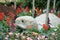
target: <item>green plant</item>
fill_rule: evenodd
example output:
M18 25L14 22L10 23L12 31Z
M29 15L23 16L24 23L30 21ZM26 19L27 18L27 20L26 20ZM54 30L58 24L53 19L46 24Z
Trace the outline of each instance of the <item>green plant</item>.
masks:
M57 29L56 32L56 39L59 40L60 40L60 24L59 24Z

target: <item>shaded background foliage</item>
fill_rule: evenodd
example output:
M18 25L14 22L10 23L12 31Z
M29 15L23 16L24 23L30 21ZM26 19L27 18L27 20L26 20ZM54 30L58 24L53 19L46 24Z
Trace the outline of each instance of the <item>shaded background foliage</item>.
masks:
M47 0L35 0L35 6L39 6L40 8L45 9L47 5L45 4L47 4ZM31 10L32 6L32 1L34 0L24 0L24 2L17 2L17 5L19 3L23 3L25 5L23 6L28 6ZM60 10L60 0L56 0L56 9ZM54 8L53 7L53 1L55 0L50 0L50 9ZM4 3L0 2L0 4L4 5L5 4L9 5L11 3L9 2ZM22 1L23 0L21 0L21 1Z

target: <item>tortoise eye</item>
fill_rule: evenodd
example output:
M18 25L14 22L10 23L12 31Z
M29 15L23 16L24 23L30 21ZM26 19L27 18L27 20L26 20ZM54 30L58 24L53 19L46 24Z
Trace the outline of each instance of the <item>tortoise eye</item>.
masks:
M21 21L24 22L24 20Z

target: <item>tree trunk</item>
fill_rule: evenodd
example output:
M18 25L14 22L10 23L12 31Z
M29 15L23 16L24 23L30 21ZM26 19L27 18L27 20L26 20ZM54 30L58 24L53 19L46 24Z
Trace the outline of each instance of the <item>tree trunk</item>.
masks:
M35 12L34 9L35 11L35 5L34 7L35 3L35 0L33 0L33 17Z
M16 9L16 0L14 0L14 9Z
M46 24L49 25L48 23L49 19L48 15L49 17L49 10L50 0L47 0L47 7L46 18Z
M55 7L56 0L54 0L53 5L54 14L56 12Z

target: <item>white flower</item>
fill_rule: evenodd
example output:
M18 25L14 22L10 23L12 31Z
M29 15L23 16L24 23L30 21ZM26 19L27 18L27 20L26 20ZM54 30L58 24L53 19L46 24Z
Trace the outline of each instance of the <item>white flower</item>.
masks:
M9 37L9 35L6 35L6 37Z
M28 37L27 40L34 40L30 37Z
M30 9L30 14L32 12Z
M12 36L13 34L13 32L9 32L9 35Z
M23 36L22 34L22 40L26 40L26 36Z
M19 39L14 39L17 40Z
M46 36L42 35L42 39L46 38L44 37Z
M40 40L43 38L40 36L39 35L37 39Z
M48 40L48 38L45 38L45 40Z
M54 29L54 31L57 31L57 29Z
M5 37L6 40L8 40L8 37Z
M45 9L44 8L43 13L46 13L47 9Z
M55 33L53 31L52 35L55 36Z
M27 38L24 36L22 36L22 38Z
M19 37L20 35L20 33L16 33L16 37Z
M20 35L20 33L17 34Z
M15 21L15 23L18 27L19 26L24 29L26 29L28 25L33 25L34 21L34 18L30 16L22 16L18 17Z

